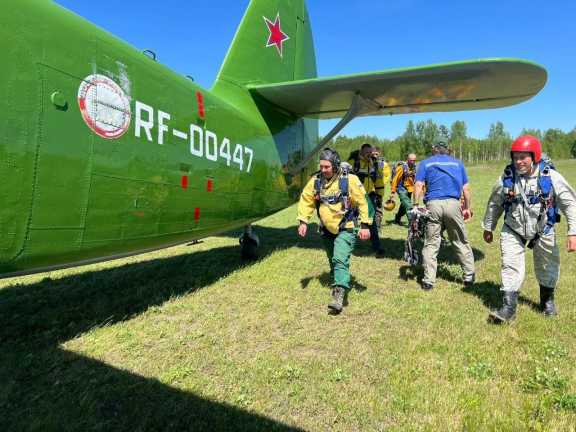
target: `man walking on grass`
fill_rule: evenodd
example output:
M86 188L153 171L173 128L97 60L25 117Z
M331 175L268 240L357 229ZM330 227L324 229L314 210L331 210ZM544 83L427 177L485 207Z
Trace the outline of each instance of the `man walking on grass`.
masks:
M540 308L546 318L557 315L554 296L560 270L560 258L555 229L555 225L559 220L561 211L566 217L568 225L567 252L576 251L576 193L550 161L543 157L541 143L536 137L529 135L518 137L512 144L510 156L512 164L508 165L492 190L482 225L484 229L483 239L488 243L492 243L494 230L500 217L504 214L504 224L501 231L500 242L502 261L501 277L502 281L503 305L501 309L490 312L489 318L496 323L510 322L515 316L519 291L525 276L525 248L533 249L534 269L540 288Z
M433 144L433 156L421 162L416 173L414 195L414 202L418 207L424 194L424 203L431 214L426 226L424 246L422 252L424 274L421 284L422 289L431 291L436 280L437 266L437 257L441 243L443 228L447 233L464 273L463 281L466 286L472 285L475 280L475 269L473 252L467 236L465 221L471 218L471 195L466 171L462 162L449 155L447 137L438 137ZM463 194L464 202L462 206L460 199ZM413 211L419 211L416 207Z
M312 176L302 192L298 207L298 218L299 222L298 233L301 237L305 237L308 229L308 222L312 214L316 211L320 221L322 239L329 262L333 281L332 300L328 306L329 312L336 315L342 311L345 294L350 288L350 258L358 237L362 240L370 240L370 226L372 222L369 213L365 189L357 176L348 172L346 168L341 167L340 157L336 151L326 148L320 153L320 171Z

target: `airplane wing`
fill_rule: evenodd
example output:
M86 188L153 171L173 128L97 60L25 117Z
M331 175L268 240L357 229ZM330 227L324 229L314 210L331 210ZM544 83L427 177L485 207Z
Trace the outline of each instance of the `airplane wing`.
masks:
M418 67L304 80L261 85L248 86L252 94L263 98L276 106L302 117L328 119L344 117L349 110L356 95L361 96L364 102L359 116L368 116L413 113L457 111L504 107L526 101L538 93L546 83L547 73L544 68L534 63L517 59L481 59Z

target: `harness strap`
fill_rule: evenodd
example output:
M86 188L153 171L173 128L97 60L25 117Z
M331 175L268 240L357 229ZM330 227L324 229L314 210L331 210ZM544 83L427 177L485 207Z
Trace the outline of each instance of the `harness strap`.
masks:
M538 193L535 195L527 195L523 187L519 187L521 197L517 197L515 193L516 176L516 172L515 168L512 164L507 166L504 171L503 184L503 189L505 196L503 205L507 216L513 204L523 203L528 210L530 205L541 204L537 222L541 221L545 213L547 217L546 224L543 229L543 234L548 234L553 228L556 223L560 221L560 215L558 207L555 204L553 194L553 187L550 172L553 167L551 162L541 161L539 165L539 172L537 181L538 187Z
M333 205L339 202L342 204L343 213L343 217L339 224L339 229L343 229L348 222L353 221L355 226L357 227L358 209L352 207L349 196L349 183L348 170L344 169L339 173L338 183L339 181L339 193L331 196L322 196L321 193L325 183L325 179L320 172L316 173L316 178L314 183L315 193L314 197L318 218L320 222L320 229L323 229L323 224L320 215L320 204Z

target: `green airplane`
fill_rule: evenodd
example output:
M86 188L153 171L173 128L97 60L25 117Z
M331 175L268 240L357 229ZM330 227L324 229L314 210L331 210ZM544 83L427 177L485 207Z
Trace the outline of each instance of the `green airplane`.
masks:
M317 79L312 30L304 0L251 0L213 87L209 91L155 61L153 53L143 53L49 0L3 0L0 18L0 45L4 60L0 72L0 169L2 173L0 223L0 274L10 276L110 259L175 245L245 226L243 252L251 253L258 242L249 224L293 204L315 164L317 152L353 118L364 116L496 108L520 103L537 94L544 87L548 74L540 65L517 59L485 59ZM318 120L340 118L340 123L319 143Z

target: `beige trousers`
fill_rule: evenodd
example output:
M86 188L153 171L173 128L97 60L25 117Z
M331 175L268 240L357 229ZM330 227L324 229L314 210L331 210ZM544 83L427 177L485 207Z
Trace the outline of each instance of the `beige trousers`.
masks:
M500 242L502 255L502 267L501 274L503 291L519 291L525 277L525 251L526 247L522 238L505 225L502 229ZM534 270L539 284L549 288L555 288L559 279L560 269L560 260L559 251L554 230L547 235L542 235L535 244L533 251Z
M446 231L456 253L457 258L463 270L465 279L471 278L475 272L473 252L467 237L465 225L461 209L460 201L456 199L447 199L443 200L435 200L428 202L427 207L431 214L431 219L427 222L422 258L424 270L423 282L434 285L437 271L437 257L441 243L441 233L443 228Z

